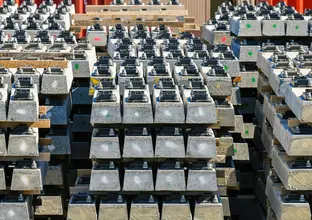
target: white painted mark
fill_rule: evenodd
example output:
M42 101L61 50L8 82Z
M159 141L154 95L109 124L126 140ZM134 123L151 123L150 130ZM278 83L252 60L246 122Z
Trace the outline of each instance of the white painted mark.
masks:
M106 144L101 144L100 147L102 149L105 151L108 151L109 150L109 146Z
M133 150L138 151L136 152L141 152L142 151L140 146L138 144L134 143L132 143L132 146Z
M171 182L172 180L173 179L169 176L166 177L166 182Z
M49 145L47 146L49 150L49 151L53 151L56 147L53 145Z
M108 110L105 110L100 113L104 116L107 116L108 114Z
M56 80L52 82L51 87L53 88L57 88L58 86L58 82Z
M29 185L29 178L26 176L22 175L20 178L21 182L25 185L27 185L25 186Z
M13 210L9 210L8 212L8 216L11 217L12 217L16 214L15 213Z
M205 114L204 110L202 108L198 108L198 112L199 116L204 116Z
M169 117L173 115L172 114L170 111L166 110L164 111L164 115Z
M134 181L136 184L140 184L141 183L141 179L137 176L134 176Z
M199 179L200 184L206 184L208 180L207 179L205 176L200 176Z
M199 145L198 143L198 151L201 152L206 151L208 147L208 144L204 143L200 143Z
M25 140L22 140L19 148L21 152L23 152L27 151L28 148L27 144Z
M26 113L27 113L25 109L16 109L16 112L17 114L26 115Z
M175 142L171 141L166 141L165 144L166 147L173 148L178 148L177 144Z
M140 115L138 112L136 112L133 114L137 117L141 116Z
M101 179L102 182L106 184L108 183L108 180L106 176L103 176Z

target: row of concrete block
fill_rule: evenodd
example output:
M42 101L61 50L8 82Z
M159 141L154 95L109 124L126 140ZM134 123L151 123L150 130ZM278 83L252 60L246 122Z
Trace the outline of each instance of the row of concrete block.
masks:
M180 162L170 163L164 163L160 165L155 174L156 181L154 183L153 171L147 162L128 165L125 169L123 174L122 170L115 166L113 162L108 163L98 163L94 165L89 178L89 191L96 191L110 192L115 191L135 192L144 191L175 191L179 192L184 191L213 192L218 190L217 183L216 171L213 167L213 164L206 163L191 164L188 169L180 164ZM77 178L76 185L86 184L87 176Z
M94 129L91 140L90 153L90 158L95 159L108 159L133 158L183 158L187 157L194 158L216 158L216 141L212 129L196 129L188 133L185 137L187 137L187 142L184 141L184 136L181 129L175 128L164 128L157 133L155 147L154 146L152 137L149 130L145 128L140 128L136 129L134 128L126 132L124 139L124 143L121 149L122 149L123 155L121 156L120 143L122 137L118 138L118 133L112 129Z
M275 93L279 96L285 97L285 102L300 121L311 122L312 118L311 107L312 106L311 89L312 83L311 70L308 66L310 59L310 54L298 54L300 53L287 54L283 52L275 54L272 54L275 52L259 52L257 64L264 74L268 79L269 84L272 88ZM279 67L283 64L283 68Z
M103 198L99 205L99 212L96 211L96 202L93 197L86 195L81 195L73 195L69 203L68 214L67 220L94 220L99 219L103 220L110 219L125 219L134 220L139 219L154 220L165 219L172 220L176 219L185 220L194 218L199 220L208 219L219 220L223 219L223 213L222 206L217 196L204 196L200 197L194 202L190 204L189 200L187 196L171 196L164 198L163 202L158 201L157 198L151 195L142 195L135 198L127 206L127 202L122 196Z

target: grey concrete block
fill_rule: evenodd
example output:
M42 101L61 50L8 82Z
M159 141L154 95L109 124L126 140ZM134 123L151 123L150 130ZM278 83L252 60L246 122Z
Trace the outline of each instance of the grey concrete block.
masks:
M122 54L126 52L127 53L132 57L136 57L137 55L136 45L134 43L131 38L125 37L123 37L116 40L111 39L111 38L108 40L107 49L109 56L114 58L123 56Z
M129 220L136 220L140 219L151 220L159 220L160 218L159 210L158 206L158 202L152 195L150 196L146 195L142 195L137 197L131 202L131 206Z
M34 166L30 167L32 168L26 167L28 168L22 167L15 167L13 170L11 186L11 190L14 191L24 191L41 190L43 189L42 182L42 174L41 169L38 168Z
M121 220L128 219L128 215L127 204L126 202L121 195L116 196L114 195L110 196L103 197L100 203L99 214L99 220L108 220L112 219Z
M90 158L95 159L95 158L102 159L117 159L121 158L120 148L119 143L118 133L112 129L105 128L107 129L94 129L92 135L90 150Z
M258 52L261 48L261 47L257 41L253 41L249 40L249 41L246 40L242 41L236 40L238 41L232 41L232 47L234 54L239 60L241 62L256 62L257 60Z
M42 76L42 80L41 93L44 94L68 94L71 88L73 79L73 75L72 71L71 66L68 66L68 68L64 69L57 67L52 67L45 69Z
M155 191L176 191L181 192L185 191L186 186L184 169L185 168L181 167L180 161L175 163L165 163L161 165L160 166L157 170L157 175L156 180Z
M6 190L6 181L5 168L2 166L0 166L0 190Z
M47 171L44 182L44 185L51 186L62 186L63 184L63 175L62 166L60 165L49 165Z
M102 124L122 123L121 110L120 95L119 91L119 87L116 87L116 89L110 89L96 90L93 97L91 116L91 123Z
M230 34L229 25L227 24L223 24L219 23L215 25L205 25L205 23L202 27L201 37L212 45L216 45L220 44L231 45L231 42L232 38Z
M106 27L103 27L97 24L95 24L95 25L87 27L87 32L86 36L88 41L94 46L106 46L107 42L107 36L108 38Z
M92 104L92 96L89 95L89 87L83 87L79 86L77 87L73 87L72 90L72 104L75 105L88 105Z
M286 29L285 28L285 21L280 19L274 20L276 19L268 20L265 17L262 21L262 34L265 36L285 36Z
M229 127L234 127L235 125L235 113L234 108L231 102L228 101L223 99L215 99L215 103L217 111L218 112L217 117L220 122L220 126ZM242 102L243 104L243 99Z
M8 90L11 91L12 85L12 77L13 73L9 70L11 69L7 69L3 67L0 67L0 78L2 81L3 79L2 84L7 84L8 86Z
M207 164L201 163L196 163L198 164L193 164L189 167L188 174L187 186L186 190L189 191L198 191L213 192L218 191L217 181L216 170L214 169L212 164L206 163Z
M30 220L30 210L31 202L29 197L28 196L14 195L7 195L1 200L0 204L0 208L1 218L5 219L16 220Z
M118 167L115 166L113 162L108 162L110 163L98 163L94 165L92 170L91 172L91 176L89 190L92 191L107 191L111 192L116 191L120 191L121 188L120 183L119 175L119 171Z
M184 195L180 196L170 196L166 198L165 199L163 203L162 210L162 219L166 220L173 219L187 220L192 219L192 213L191 215L190 205L188 199L186 199Z
M149 86L150 91L152 91L154 84L157 84L161 78L171 78L172 76L172 75L169 63L164 60L164 59L160 57L155 57L157 58L153 58L148 64L145 71L146 81L146 82Z
M189 88L183 87L182 96L186 111L186 123L193 124L199 124L203 123L207 124L212 123L216 123L217 121L216 107L214 101L211 97L206 86L200 87L202 88L197 88L192 86L192 87Z
M187 141L187 145L186 156L190 158L200 158L204 159L210 158L214 158L217 156L216 149L216 142L215 137L213 132L211 128L203 129L199 128L197 129L193 129L188 132Z
M150 94L148 90L140 89L127 89L124 94L123 101L123 123L128 124L142 124L153 123L153 115L152 104L150 98Z
M232 19L230 21L230 28L231 32L235 34L237 36L243 37L252 36L262 36L261 29L261 22L260 17L256 17L256 15L254 14L249 13L249 14L242 15L241 17L232 17Z
M176 85L174 89L154 89L153 96L153 103L155 115L154 118L154 123L170 124L179 123L183 123L185 122L185 118L184 105L177 86Z
M156 138L155 155L155 157L160 158L184 158L185 156L185 147L183 135L181 130L177 128L163 128L162 130L158 131Z
M218 220L222 220L224 219L223 212L222 203L219 202L217 197L216 196L212 198L210 197L202 196L197 199L195 203L194 218L194 219L203 220L209 219Z
M38 128L18 127L14 128L16 129L11 130L8 141L8 153L9 155L20 156L38 156L39 154L39 149L38 151L39 145L39 133Z
M96 53L95 51L95 47L88 43L80 43L73 49L74 55L72 62L71 60L71 65L73 73L73 77L76 78L82 78L89 77L91 72L93 71L94 64L96 63L97 59Z
M45 104L47 111L46 115L50 120L51 125L67 125L68 123L68 119L70 118L70 114L72 106L70 94L64 99L62 100L58 99L54 99L53 97L45 99Z
M39 105L37 89L36 85L35 84L33 88L13 88L11 93L9 106L8 113L8 121L9 121L32 122L37 121L39 116Z
M180 59L177 63L175 63L173 75L175 80L176 85L181 86L187 83L190 79L195 79L193 78L199 79L203 79L203 78L196 65L192 59L190 58L182 58L184 59Z
M9 101L8 98L8 85L4 84L1 84L1 77L0 80L0 121L6 121L7 119L7 110Z
M92 196L85 194L78 194L76 195L72 195L68 206L67 220L97 220L96 202L95 200Z
M207 86L210 95L213 96L230 96L232 93L232 80L230 76L226 73L223 66L216 66L211 68L208 72L204 72L205 82Z
M123 191L135 191L133 192L142 191L146 192L149 191L154 191L153 174L152 169L148 166L147 162L142 162L144 163L131 164L125 168L124 178L123 187Z
M2 129L0 131L0 155L5 155L7 154L7 150L6 135L6 130Z
M52 144L48 146L49 151L50 149L51 155L66 155L71 154L71 130L69 125L67 128L51 127L48 134L47 134L46 138L51 138L52 140Z
M33 85L34 84L36 84L39 89L40 87L40 81L43 70L42 68L38 68L38 69L30 67L20 67L22 68L12 69L11 70L13 73L14 78L14 82L15 82L19 79L24 77L28 77L32 78Z
M307 36L309 35L309 31L308 20L306 20L303 16L303 18L302 20L298 19L299 20L292 20L295 18L289 18L285 20L286 28L286 36Z
M152 137L149 130L145 128L132 128L131 130L127 130L125 136L123 150L123 158L152 158L154 157L154 153Z

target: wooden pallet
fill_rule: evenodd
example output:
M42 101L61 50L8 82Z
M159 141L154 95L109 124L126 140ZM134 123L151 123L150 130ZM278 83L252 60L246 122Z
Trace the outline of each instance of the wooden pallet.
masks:
M6 68L17 68L26 66L30 66L34 68L45 68L53 66L57 66L63 68L67 68L68 66L68 61L66 60L60 60L62 61L56 60L0 60L0 66L2 66Z

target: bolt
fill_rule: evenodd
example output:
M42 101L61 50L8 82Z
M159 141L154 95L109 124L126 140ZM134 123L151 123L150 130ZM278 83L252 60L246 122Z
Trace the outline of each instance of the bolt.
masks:
M148 168L148 164L145 160L143 163L143 169L147 169Z
M114 136L115 134L114 129L110 128L109 132L109 136Z
M110 169L114 169L115 167L114 162L112 161L110 161L109 166Z
M86 202L88 203L92 202L92 199L90 195L87 195Z
M148 135L148 131L147 128L143 128L142 133L142 135Z
M181 167L180 164L181 163L177 161L175 164L175 168L178 169L182 168Z
M180 135L180 133L179 128L174 128L174 135L176 136Z
M184 195L181 195L180 203L181 202L183 203L186 202L186 199Z
M207 162L207 166L208 170L212 170L213 168L213 164L209 162Z
M212 201L214 203L218 203L219 202L218 197L217 195L214 195L214 197Z
M153 195L150 195L149 200L150 203L153 203L155 201Z
M310 160L307 160L306 165L307 168L311 168L312 166Z
M19 202L23 202L24 200L23 195L21 194L18 195L18 200Z
M31 167L32 169L36 169L37 167L37 165L35 161L32 161Z
M305 202L305 198L303 194L301 194L300 197L299 201L301 202Z

